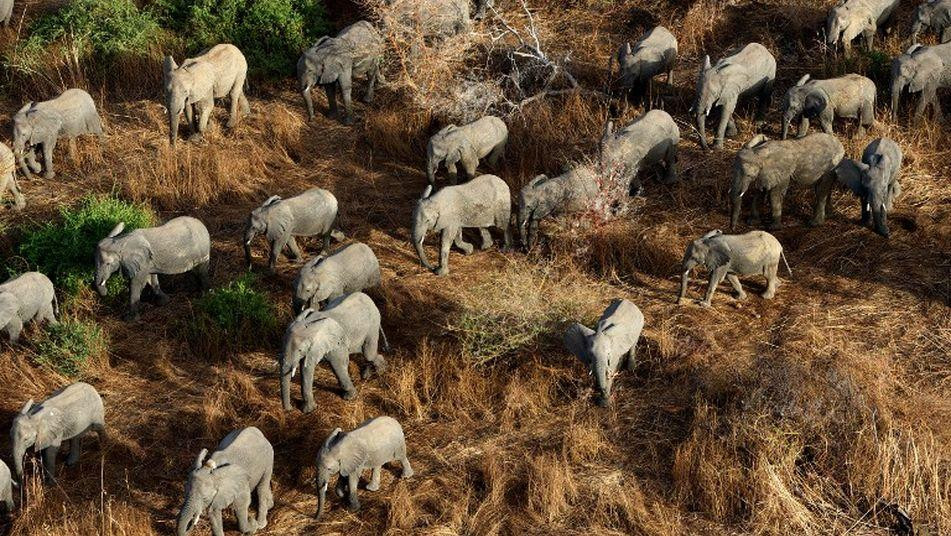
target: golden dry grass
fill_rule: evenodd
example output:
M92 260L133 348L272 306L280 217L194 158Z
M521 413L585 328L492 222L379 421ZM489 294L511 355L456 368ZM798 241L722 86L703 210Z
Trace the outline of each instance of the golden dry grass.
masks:
M129 199L149 201L164 218L186 213L202 218L213 234L213 283L222 285L243 271L239 234L248 210L271 194L290 194L315 185L334 191L348 237L368 243L382 262L384 285L375 293L393 349L387 374L359 384L359 398L343 402L329 369L320 367L316 382L317 412L281 411L273 348L243 352L219 361L196 353L177 325L190 314L194 288L189 278L170 278L171 304L147 309L139 323L119 321L119 311L87 297L76 313L100 322L111 341L109 361L87 373L106 400L111 439L105 447L89 439L79 466L61 470L58 487L27 486L25 505L7 526L8 534L168 534L173 528L187 467L200 447L213 447L229 429L259 426L276 447L275 505L265 534L355 533L360 534L885 534L892 521L883 504L898 504L933 535L951 532L951 194L946 127L888 122L882 110L872 135L896 138L907 155L890 241L856 225L859 204L844 191L833 194L833 214L820 229L804 226L811 193L791 190L781 239L793 270L770 303L754 295L738 304L721 289L711 310L673 304L678 264L687 241L710 229L728 226L726 190L733 153L753 130L747 112L741 112L741 137L721 152L703 153L685 119L702 53L717 57L733 45L759 39L780 58L780 92L807 70L819 75L842 69L842 60L824 55L814 40L829 2L627 3L581 0L565 8L545 1L537 14L543 38L556 54L572 50L572 71L588 87L602 87L609 51L653 22L665 23L681 40L682 56L667 108L682 126L681 183L666 187L650 179L626 218L595 227L555 221L543 228L550 239L530 255L489 252L451 256L452 275L439 279L420 268L407 238L412 205L426 183L422 167L426 137L448 118L413 106L415 95L390 65L390 82L372 107L357 106L362 121L350 129L322 117L308 124L291 81L254 88L251 117L233 133L224 129L222 109L206 142L169 148L159 100L122 100L97 92L109 133L104 140L84 139L57 151L58 178L21 182L31 207L23 213L3 212L5 229L46 218L85 193L116 191ZM321 522L314 522L313 460L326 433L384 413L402 421L417 476L405 483L386 471L379 493L360 492L365 509L353 515L334 499ZM572 96L536 102L511 121L511 147L499 173L515 190L537 173L550 173L593 152L607 110L605 102ZM561 332L570 321L591 322L618 295L638 303L647 319L635 373L621 374L610 410L593 407L589 377L561 345ZM34 366L19 348L5 347L0 375L1 422L8 422L25 399L49 393L66 379ZM281 261L276 275L262 275L261 283L286 318L297 264ZM426 55L420 85L434 89L467 65ZM853 125L836 125L850 156L858 156L869 139L849 140ZM883 45L891 55L899 50L910 7ZM511 21L522 16L514 4L499 2ZM778 114L772 111L767 134L777 136ZM1 243L10 252L17 235L11 230ZM756 292L763 284L753 278L743 284ZM701 281L692 281L691 296L701 293ZM463 50L477 50L481 33ZM1 110L19 108L8 97Z

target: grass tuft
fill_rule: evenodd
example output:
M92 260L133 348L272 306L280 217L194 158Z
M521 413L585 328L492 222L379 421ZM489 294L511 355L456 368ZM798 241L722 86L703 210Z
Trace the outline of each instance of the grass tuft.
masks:
M273 342L278 333L277 311L268 296L257 288L257 277L251 273L246 273L222 287L214 289L195 303L193 315L188 331L192 344L208 355L222 356L225 352L251 348L264 342Z
M66 376L74 378L79 376L85 371L87 364L106 357L107 341L100 327L93 323L75 320L64 320L58 324L46 326L45 334L36 342L36 354L33 360L39 365L46 366Z

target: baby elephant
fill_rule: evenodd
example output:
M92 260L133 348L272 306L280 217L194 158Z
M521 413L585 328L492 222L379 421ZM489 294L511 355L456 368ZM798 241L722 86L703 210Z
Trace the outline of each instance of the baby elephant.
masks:
M101 120L92 97L83 89L68 89L54 99L41 102L29 102L14 115L14 151L23 175L28 179L35 173L45 170L44 178L51 179L56 175L53 169L53 152L60 137L71 139L84 134L103 135ZM42 150L44 162L42 168L35 158L37 150Z
M336 37L325 36L316 42L310 49L306 50L298 61L297 68L300 90L306 105L309 120L314 120L313 100L310 92L315 85L323 86L327 95L330 115L336 117L338 113L336 93L339 88L343 101L346 114L344 122L350 125L353 121L353 115L351 97L353 78L366 77L368 82L364 101L368 103L372 101L383 51L383 38L370 22L361 20L341 30Z
M725 235L719 230L713 230L688 245L682 264L683 270L677 304L684 304L689 275L698 264L710 270L709 283L705 296L700 305L710 308L713 295L718 285L726 277L736 292L736 299L741 300L746 297L737 275L748 275L761 274L767 278L767 287L762 294L763 299L771 299L774 295L779 282L777 274L779 260L782 259L790 275L792 274L784 255L782 246L774 236L764 231L753 231L740 235Z
M912 44L917 43L921 32L930 30L936 33L939 37L940 43L945 43L951 40L951 0L927 0L919 6L912 24L910 40Z
M14 510L13 487L18 484L12 479L9 467L0 459L0 501L3 505L7 515L11 514Z
M521 243L525 249L530 249L537 241L538 221L550 216L581 213L592 208L592 202L599 192L598 176L592 166L581 165L573 168L559 176L551 178L545 175L538 175L522 188L519 196L517 222Z
M55 482L56 457L62 443L69 440L70 450L66 465L72 466L77 463L82 449L82 435L91 430L96 432L102 447L106 439L103 402L96 389L86 383L78 382L58 390L45 400L35 405L31 398L22 408L14 420L11 430L11 435L14 467L17 481L22 484L23 480L23 458L31 446L36 454L41 452L46 482L51 483Z
M763 195L768 193L772 212L771 229L781 228L782 208L785 193L792 183L802 186L815 186L816 194L813 217L809 225L818 225L824 223L826 203L835 180L834 170L844 156L844 148L835 136L823 133L816 133L797 139L768 141L764 135L755 136L739 151L734 162L734 172L730 193L732 206L731 217L731 229L736 227L742 208L742 198L751 185L754 190L753 211L753 223L759 220L759 207Z
M875 35L879 27L885 23L899 3L899 0L840 0L831 10L827 19L826 37L830 46L834 48L840 42L847 54L851 51L851 42L860 35L863 37L867 50L871 51Z
M357 292L329 302L323 311L305 310L289 325L284 336L283 349L279 356L281 372L281 393L283 409L291 410L290 383L298 368L302 367L301 392L304 401L303 412L311 412L315 407L313 393L314 372L320 361L326 358L344 391L343 398L348 401L356 397L356 389L349 375L349 355L361 352L367 362L361 369L361 378L366 379L370 376L370 364L379 372L384 372L386 364L384 359L378 352L379 337L383 337L384 350L389 347L382 329L380 313L373 301L365 294Z
M609 71L618 83L621 89L633 94L638 102L646 100L653 105L653 77L666 72L668 85L673 87L673 75L678 49L678 44L675 36L663 26L656 26L645 34L633 45L629 42L620 47L616 55L620 70L615 76L613 70L614 55L609 65Z
M319 518L324 508L329 481L333 475L340 474L334 490L339 498L347 497L350 511L359 511L360 505L357 494L360 475L367 469L371 469L371 479L365 488L369 491L377 491L380 486L381 469L384 464L399 460L402 467L402 478L411 478L414 472L407 457L405 440L402 428L395 419L385 416L368 419L351 432L342 432L340 428L336 428L325 441L318 455L316 463L317 468L316 485L318 493L318 504L315 516Z
M503 156L508 139L508 131L504 122L497 117L487 116L469 124L461 126L451 125L445 127L430 138L427 148L427 177L431 185L435 186L435 174L440 164L444 162L451 184L457 184L457 164L461 163L468 179L474 178L481 159L486 158L492 167L496 169L499 159Z
M2 201L4 195L9 191L13 198L14 206L15 210L22 210L26 204L25 199L20 190L15 176L16 166L16 159L14 154L7 145L0 143L0 201Z
M8 334L11 343L17 343L23 326L30 321L41 321L45 320L51 324L57 324L58 304L53 284L45 275L38 272L27 272L0 284L0 328Z
M665 174L664 184L676 182L677 145L680 139L680 131L673 119L668 113L661 110L651 110L617 133L613 132L613 122L608 122L601 141L601 164L606 176L618 176L632 195L638 195L643 187L637 177L640 170L660 164L664 166Z
M637 306L627 300L615 299L604 312L594 331L576 322L564 333L564 342L568 350L581 360L589 368L589 372L593 377L599 394L597 400L598 406L607 407L610 403L610 396L615 376L623 364L629 370L634 370L636 346L644 325L644 316Z
M836 170L839 182L849 187L861 201L861 223L867 226L872 220L874 231L888 239L890 235L887 223L887 212L891 211L895 198L901 194L901 187L898 179L903 156L901 149L893 140L886 138L879 138L870 143L864 150L861 163L846 158Z
M914 113L915 119L920 119L929 106L937 117L942 117L942 111L937 95L938 89L951 87L951 42L928 47L917 44L913 45L903 54L893 60L891 72L891 115L897 114L900 96L905 89L909 93L920 93L919 101Z
M295 282L295 291L292 305L295 314L300 313L305 307L317 309L324 303L350 293L357 292L379 285L381 281L379 262L370 247L362 243L353 243L326 257L320 256L310 261L303 266Z
M222 510L231 507L236 515L241 534L250 534L267 526L267 512L274 504L271 487L274 457L273 447L258 428L248 427L230 432L219 444L216 450L206 459L208 449L202 449L194 463L185 486L185 499L177 520L177 536L185 536L197 523L202 513L208 511L213 536L224 536ZM255 520L249 519L248 515L253 493L257 495L257 512Z
M258 234L264 233L270 245L270 252L268 266L271 271L275 270L278 257L285 246L289 247L292 258L299 259L303 256L295 237L320 236L323 241L322 252L329 248L331 237L342 240L344 235L335 229L339 205L336 199L329 191L318 188L312 188L294 197L283 199L279 196L272 196L259 207L253 210L248 218L244 238L245 255L248 268L252 267L251 243Z
M849 74L837 78L824 80L811 80L807 73L786 93L783 108L782 139L786 139L790 124L797 117L801 117L798 133L799 138L805 136L808 132L810 119L818 119L824 132L828 134L833 134L833 120L837 117L858 119L859 125L857 135L861 137L866 134L866 128L873 126L876 97L876 87L872 80L857 74Z
M467 254L473 252L473 245L463 240L462 228L479 228L482 240L481 249L488 249L493 243L488 227L495 227L504 230L504 248L509 248L511 244L510 220L511 212L511 199L508 185L499 177L492 175L482 175L465 184L445 187L431 196L432 186L427 187L414 212L414 220L412 228L412 239L422 265L440 275L449 274L448 259L450 247L453 243ZM441 232L440 259L438 269L429 264L423 248L426 235L430 231Z
M130 281L129 312L127 316L131 319L139 318L140 300L142 292L147 284L163 305L170 299L160 288L158 275L180 274L191 271L197 274L202 290L209 288L210 238L207 228L197 219L182 215L160 226L135 230L122 234L125 223L119 223L107 236L98 243L96 253L96 287L101 296L107 296L107 281L119 268Z

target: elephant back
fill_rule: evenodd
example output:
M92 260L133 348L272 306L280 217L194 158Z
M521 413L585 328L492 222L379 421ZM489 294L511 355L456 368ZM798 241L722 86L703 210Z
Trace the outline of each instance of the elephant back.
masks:
M405 437L402 427L396 419L388 416L381 416L369 419L348 434L352 439L367 445L370 465L376 465L388 462L393 459L395 454L402 453L405 449Z
M0 143L0 177L4 176L9 173L14 172L15 168L15 158L11 149L5 143Z
M237 465L247 473L252 483L258 482L269 467L273 466L273 447L260 430L253 426L233 431L224 437L210 458L218 468L226 463Z

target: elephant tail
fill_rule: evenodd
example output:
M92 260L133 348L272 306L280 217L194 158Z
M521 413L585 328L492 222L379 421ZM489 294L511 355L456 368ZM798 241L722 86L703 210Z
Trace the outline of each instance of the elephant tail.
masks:
M784 252L781 248L780 253L781 257L786 268L791 278L793 274L784 254Z
M58 317L60 315L58 299L55 290L54 290L52 299L53 305L54 315Z
M382 345L385 352L389 353L391 350L388 340L383 329L381 324L380 328L380 332L382 340Z

